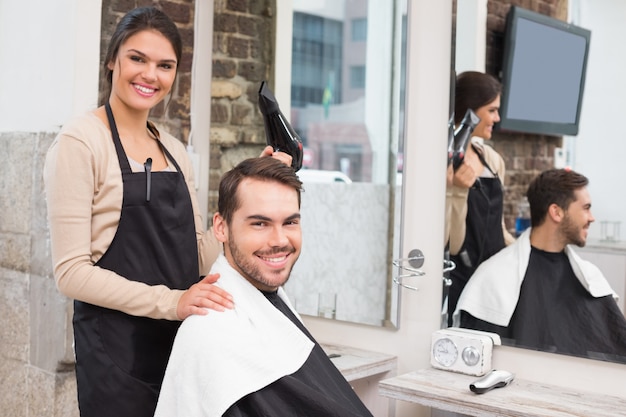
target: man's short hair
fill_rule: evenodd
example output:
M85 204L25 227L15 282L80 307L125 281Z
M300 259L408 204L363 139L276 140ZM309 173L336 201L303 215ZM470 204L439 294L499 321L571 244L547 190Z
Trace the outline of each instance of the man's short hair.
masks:
M218 202L218 211L227 224L231 224L231 222L234 212L240 207L241 203L237 193L239 185L244 179L249 178L264 181L274 181L288 186L294 189L297 193L299 208L301 200L302 183L297 176L293 168L272 157L258 157L244 160L232 169L224 174L220 180Z
M575 191L587 186L589 182L588 178L570 169L550 169L543 172L533 179L530 184L527 191L527 197L529 202L531 214L531 226L534 227L541 225L545 220L550 204L556 204L563 209L567 210L570 204L576 200Z

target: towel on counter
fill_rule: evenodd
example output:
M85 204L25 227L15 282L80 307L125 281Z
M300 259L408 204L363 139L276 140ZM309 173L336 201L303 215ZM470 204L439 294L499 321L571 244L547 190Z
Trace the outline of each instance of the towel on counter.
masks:
M236 308L223 312L209 311L208 316L194 315L184 320L177 334L165 375L156 411L155 417L203 417L220 416L239 399L268 385L282 377L294 373L304 364L312 350L314 343L304 334L282 313L273 306L262 293L230 266L226 258L221 253L210 272L221 274L217 284L233 296ZM278 294L299 319L281 287Z
M516 242L506 247L481 264L469 280L460 297L455 311L453 315L454 326L460 326L460 311L464 310L478 319L500 326L508 326L518 302L521 286L525 276L531 254L530 235L530 227L520 235ZM617 299L617 295L612 289L600 270L593 264L580 258L574 251L571 245L567 245L565 251L575 275L587 291L595 298L611 295Z

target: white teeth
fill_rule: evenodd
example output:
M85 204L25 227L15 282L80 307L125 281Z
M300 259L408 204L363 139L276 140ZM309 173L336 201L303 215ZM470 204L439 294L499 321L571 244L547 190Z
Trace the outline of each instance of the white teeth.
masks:
M135 85L135 88L140 91L146 94L150 94L155 92L155 89L147 88L139 85Z
M273 258L263 258L264 261L271 262L281 262L287 257L285 256L281 256L283 257Z

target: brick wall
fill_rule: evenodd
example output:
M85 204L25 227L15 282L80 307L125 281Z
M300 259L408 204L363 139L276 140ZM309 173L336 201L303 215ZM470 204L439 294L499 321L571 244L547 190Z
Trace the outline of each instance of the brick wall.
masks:
M265 137L263 120L257 105L259 88L262 81L266 79L273 89L273 73L276 7L275 0L216 0L214 6L214 20L211 122L211 149L209 195L209 212L216 210L218 186L220 175L246 157L258 156L265 144Z
M505 196L504 211L506 224L509 229L514 229L514 224L517 213L517 203L525 193L529 183L537 174L546 169L554 167L554 149L562 146L562 137L528 134L495 132L491 141L494 147L503 157L506 163ZM567 20L567 0L488 0L486 68L487 72L499 78L502 64L503 50L503 43L506 15L512 5L521 7L563 20Z

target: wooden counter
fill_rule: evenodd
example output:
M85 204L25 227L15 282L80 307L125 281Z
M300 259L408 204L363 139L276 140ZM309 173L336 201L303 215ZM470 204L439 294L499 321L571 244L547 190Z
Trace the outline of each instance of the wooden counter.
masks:
M352 381L380 374L385 374L389 372L393 375L396 373L397 361L396 357L391 355L342 346L326 344L320 344L325 352L330 356L332 361L342 373L348 381Z
M585 392L583 386L579 392L551 385L515 379L509 386L495 389L480 395L475 394L469 390L469 384L477 379L477 377L437 370L431 368L417 371L386 379L379 383L379 394L391 398L416 403L438 409L474 416L562 417L568 416L591 417L607 417L626 416L626 388L624 398L601 395Z

